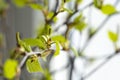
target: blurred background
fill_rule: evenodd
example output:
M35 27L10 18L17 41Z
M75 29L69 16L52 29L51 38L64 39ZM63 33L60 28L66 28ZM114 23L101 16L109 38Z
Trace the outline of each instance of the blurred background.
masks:
M81 10L85 8L84 10L79 13L82 13L85 18L85 22L86 22L88 27L90 27L93 31L99 28L101 28L100 29L90 41L89 46L88 44L83 53L84 57L82 56L74 57L74 53L71 51L67 51L61 50L59 55L55 57L53 57L50 61L45 63L50 64L48 65L52 78L52 80L120 80L120 75L119 77L120 71L120 54L118 54L111 59L110 59L108 63L106 58L110 55L114 54L115 52L114 44L112 43L108 37L108 31L118 32L119 39L118 40L117 45L119 49L120 47L120 31L119 33L120 27L120 14L116 14L112 16L109 16L104 14L99 10L92 5L86 8L84 7L94 1L92 0L83 0L81 4L79 5L78 9ZM2 43L0 43L0 56L1 62L0 60L0 65L2 65L9 56L10 51L15 48L16 44L16 37L15 39L16 32L20 32L22 37L24 38L35 37L40 26L40 25L45 24L44 16L42 12L39 10L34 10L28 7L25 7L19 8L14 5L11 0L4 0L9 3L8 7L5 14L6 16L3 15L2 18L0 15L0 39L2 36ZM81 33L77 30L73 28L70 32L69 36L70 44L73 47L77 50L84 48L84 46L87 41L89 28L87 28ZM44 80L40 77L44 76L40 73L28 73L25 67L21 72L20 80ZM63 23L68 13L66 12L60 13L62 14L57 15L58 19L57 23L53 25L53 29L55 29L62 23ZM120 11L120 0L104 0L104 4L110 4L114 6L119 13ZM61 26L56 33L56 34L60 34L64 33L66 29L66 25L61 25ZM50 6L49 10L51 10L55 7L54 5L56 2L56 0L48 0L50 4ZM73 4L75 0L74 0L66 5L72 9L73 9L74 4ZM96 68L99 64L103 65L98 70ZM75 59L73 61L69 61L72 60L68 57L71 56ZM4 80L4 78L0 76L0 80ZM71 72L71 67L73 67L72 70L72 74L70 74ZM37 0L39 3L43 0ZM85 79L81 79L84 77L85 75ZM1 0L0 0L1 3L3 1ZM89 72L93 71L93 73ZM95 71L92 70L96 69Z

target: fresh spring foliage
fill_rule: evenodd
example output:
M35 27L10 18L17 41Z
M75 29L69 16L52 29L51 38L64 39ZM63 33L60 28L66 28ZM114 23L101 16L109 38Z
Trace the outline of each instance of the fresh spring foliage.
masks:
M103 0L94 0L94 3L95 7L100 9L101 8L103 4Z
M13 79L15 76L17 72L18 61L17 63L17 61L12 59L8 59L7 61L6 59L6 63L5 61L3 72L4 70L4 76L9 79Z
M117 42L118 40L118 34L115 33L111 31L108 31L108 35L109 39L113 42Z
M31 73L34 72L41 72L47 76L46 80L51 80L50 71L49 73L47 69L43 69L41 63L40 65L39 57L43 59L44 59L48 56L53 53L55 55L52 57L59 55L61 47L62 47L63 50L67 50L71 49L77 58L79 56L77 50L73 47L69 48L69 44L70 42L67 37L63 37L66 35L68 29L68 32L73 28L81 32L87 27L87 23L85 21L85 17L80 12L75 18L74 16L74 20L70 22L69 21L73 15L79 11L77 8L79 5L83 0L75 0L76 2L76 9L75 11L71 9L67 8L66 9L66 4L72 1L73 0L62 0L61 4L58 4L61 6L57 6L57 7L56 11L50 11L48 7L49 7L48 0L41 0L41 3L37 2L37 0L10 0L14 3L13 4L20 8L27 7L28 7L35 10L39 10L43 13L45 20L45 22L43 26L39 29L38 33L35 38L26 38L22 39L20 36L19 31L16 36L17 44L17 50L16 48L13 52L14 55L19 55L19 56L8 59L6 61L4 64L3 68L4 76L8 79L12 79L16 76L17 72L17 68L19 68L19 64L18 62L19 58L27 56L27 60L25 61L27 70ZM65 23L67 27L65 35L64 34L60 35L61 34L54 35L54 31L52 31L52 26L58 20L57 15L62 12L66 12L69 14L68 17L68 22ZM116 13L117 11L115 7L109 4L103 5L104 0L93 0L94 5L97 9L101 10L101 12L107 15L110 15ZM115 33L111 31L108 31L108 35L110 40L115 43L116 42L118 41L118 34ZM0 0L0 15L8 6L8 5L4 0ZM37 54L36 53L34 49L38 48L39 55ZM56 49L52 49L52 44L55 44ZM0 46L2 41L2 36L0 34ZM91 29L90 35L95 33L94 33ZM30 55L28 54L32 52L35 54Z
M107 5L103 5L101 9L101 11L105 14L109 15L117 12L117 11L114 6L113 6L109 4L105 4Z
M26 65L28 72L43 72L43 70L39 62L39 60L37 56L35 55L31 56L26 62Z

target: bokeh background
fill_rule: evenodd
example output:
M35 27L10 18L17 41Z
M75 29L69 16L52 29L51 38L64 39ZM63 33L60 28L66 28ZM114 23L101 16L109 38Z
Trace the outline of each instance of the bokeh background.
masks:
M43 14L38 10L34 10L28 7L20 8L17 7L10 2L11 1L9 0L5 0L11 3L9 8L7 11L7 14L5 22L3 21L1 17L0 18L0 32L3 36L3 46L0 47L0 57L2 60L0 63L4 62L8 57L9 55L10 50L12 50L16 45L16 40L15 36L16 32L20 32L23 38L34 37L35 37L37 30L40 26L41 25L45 23L44 20ZM96 34L91 41L84 51L84 55L87 57L91 58L95 58L96 60L92 62L93 61L89 62L85 60L85 59L81 57L77 57L74 61L74 67L72 75L72 80L81 80L81 75L85 75L91 71L93 69L99 64L103 61L106 60L106 57L114 53L115 50L113 46L113 43L109 40L107 32L110 30L114 32L120 30L120 16L118 13L117 15L111 16L103 26L102 24L102 29L98 32ZM114 57L107 63L104 65L98 70L93 74L89 77L85 79L88 80L120 80L120 56L119 54ZM69 61L69 57L67 52L62 50L61 49L60 55L57 56L51 60L49 64L50 70L52 72L53 80L71 80L69 79L70 67L72 67L68 65ZM86 8L82 12L85 17L85 21L87 22L88 26L95 30L96 29L103 23L104 24L104 18L105 20L108 16L104 14L99 10L94 7L94 5L91 6ZM78 49L83 47L87 39L87 37L88 29L85 29L81 35L78 30L72 29L70 33L71 36L69 38L71 42L70 43L74 48ZM43 80L39 78L43 75L40 73L28 73L25 68L22 71L20 80ZM108 4L115 5L117 11L120 11L120 0L104 0L104 4ZM58 15L59 20L55 26L54 24L54 28L61 23L64 22L64 18L65 18L67 13L62 13L64 14ZM80 9L84 8L84 6L92 2L92 0L83 0L82 4L79 6L79 10ZM58 31L58 33L61 33L65 31L66 29L67 28L63 25ZM54 6L55 2L55 0L50 0L51 4L53 4L50 8L51 10ZM120 46L120 36L119 34L119 40L117 44L119 48ZM72 3L69 3L69 6L72 7ZM0 78L0 80L5 80L2 78Z

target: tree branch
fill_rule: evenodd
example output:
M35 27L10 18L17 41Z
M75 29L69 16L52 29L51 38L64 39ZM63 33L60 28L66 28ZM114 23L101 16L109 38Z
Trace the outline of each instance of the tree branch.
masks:
M93 5L93 2L90 3L86 5L81 9L79 10L76 9L73 13L69 15L66 21L62 24L61 24L54 29L54 31L56 31L57 32L62 25L67 24L68 24L69 19L74 15L79 12L81 12L87 8Z
M87 74L84 76L83 76L81 80L84 80L88 78L92 75L98 70L111 60L117 53L115 53L109 56L101 63L96 67Z
M19 68L22 68L26 61L29 56L34 55L40 55L45 51L41 52L32 52L26 53L26 54L22 60L19 65Z
M95 36L96 34L97 36L97 34L104 26L109 20L112 16L119 14L120 14L120 12L118 12L113 14L112 14L105 18L98 27L98 28L91 36L86 42L82 49L82 51L81 49L79 56L82 52L83 54L83 52L92 40Z

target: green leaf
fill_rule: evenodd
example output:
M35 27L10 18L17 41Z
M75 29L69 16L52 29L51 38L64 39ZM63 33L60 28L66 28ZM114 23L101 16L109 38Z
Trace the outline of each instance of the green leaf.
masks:
M75 29L79 30L81 32L82 31L87 27L85 22L81 22L75 25Z
M4 74L4 76L8 79L12 79L16 76L16 72L18 63L16 60L9 59L7 60L6 61L3 68Z
M42 37L40 36L43 35L44 29L44 25L43 24L39 26L36 31L37 33L37 38L38 38Z
M101 11L105 14L109 15L114 13L117 12L114 6L113 6L109 4L105 5L103 5L101 9Z
M18 7L24 7L28 1L29 0L12 0L14 4Z
M49 70L47 68L44 72L45 80L53 80Z
M28 72L32 73L33 72L43 72L43 70L36 55L32 56L29 58L28 59L26 62L26 65Z
M103 0L94 0L94 3L95 7L101 9L101 8L103 4Z
M47 16L47 19L51 19L54 14L54 12L49 12Z
M57 41L55 41L56 45L56 50L54 54L54 56L55 56L59 55L60 51L60 49L59 42Z
M16 34L16 36L17 44L24 48L26 50L24 51L30 52L31 51L31 47L30 46L20 39L20 35L18 31Z
M50 38L54 41L59 41L61 43L62 42L66 42L66 40L64 36L60 35L55 35L57 36L53 36Z
M84 0L77 0L77 3L79 4Z
M118 35L115 33L111 31L108 31L108 35L110 40L113 42L117 42L118 40Z
M32 9L39 10L43 9L43 7L39 4L31 3L33 4L29 4L29 5Z
M42 40L38 39L31 38L27 38L22 40L28 45L33 46L37 46L42 49L45 49L46 48L45 44Z
M55 16L53 19L54 22L57 22L58 18Z
M8 4L4 1L6 0L0 0L0 12L4 10L8 7Z
M85 18L81 15L83 14L79 14L74 20L73 24L69 25L72 26L76 27L74 28L76 29L80 31L81 31L87 27L85 21L84 20Z
M82 17L83 18L82 14L80 14L75 18L74 23L79 23L77 22L81 21Z

